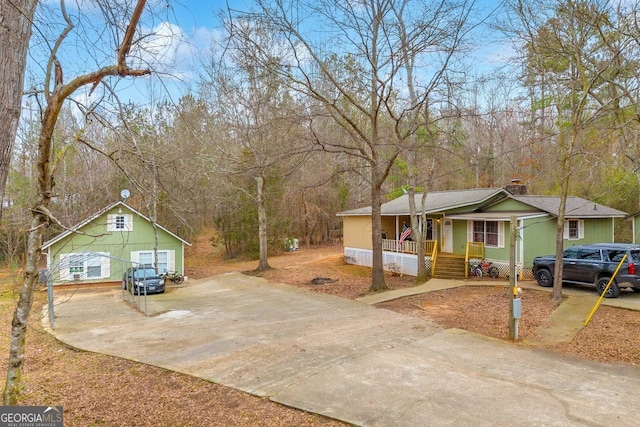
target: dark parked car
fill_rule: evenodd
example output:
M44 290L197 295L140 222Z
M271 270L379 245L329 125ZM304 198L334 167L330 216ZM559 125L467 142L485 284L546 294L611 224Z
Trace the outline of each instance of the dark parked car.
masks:
M609 298L619 297L621 288L630 288L636 292L640 292L640 245L616 243L600 243L594 244L574 246L566 249L563 253L563 282L581 284L594 285L601 295L625 253L627 256L605 296ZM553 276L556 256L548 255L534 258L533 263L533 273L539 285L545 287L549 287L553 285L554 280Z
M165 279L159 275L153 267L143 266L131 267L124 273L122 284L123 289L127 289L134 294L141 294L162 293L165 289Z

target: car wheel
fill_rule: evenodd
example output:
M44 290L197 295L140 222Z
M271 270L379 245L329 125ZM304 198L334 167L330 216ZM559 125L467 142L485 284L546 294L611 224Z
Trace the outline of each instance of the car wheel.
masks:
M539 285L543 287L549 287L553 286L553 277L549 270L545 269L541 269L536 272L536 279Z
M610 286L605 295L605 298L617 298L620 294L620 289L614 279ZM604 277L599 279L596 283L596 288L601 296L610 280L610 277Z
M497 267L493 266L491 267L490 267L488 272L491 277L494 278L498 278L499 276L499 271Z

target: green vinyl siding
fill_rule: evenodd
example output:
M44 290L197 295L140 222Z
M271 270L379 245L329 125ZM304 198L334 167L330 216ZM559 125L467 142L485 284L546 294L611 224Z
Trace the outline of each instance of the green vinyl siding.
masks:
M580 239L580 244L584 244L604 242L613 242L613 220L609 218L600 218L598 219L585 219L584 232L584 239ZM565 247L573 245L571 244L567 245L567 241L565 241Z
M520 232L523 242L525 242L523 253L524 268L532 268L533 258L537 256L552 254L555 252L556 220L554 217L546 216L522 220L522 228Z
M515 212L520 213L533 212L537 212L537 210L526 204L516 200L510 199L506 199L482 210L488 212Z
M134 211L130 211L121 206L114 208L85 225L78 233L73 233L54 243L49 247L48 258L50 264L49 268L53 274L54 282L68 279L60 274L60 269L66 273L70 273L68 263L63 260L72 253L71 261L77 259L76 255L88 252L106 254L111 260L102 263L109 269L108 276L101 277L98 281L120 281L126 268L130 266L132 258L132 253L142 251L153 251L155 246L154 228L152 223ZM183 257L183 242L161 228L156 226L157 236L157 250L170 253L169 257L174 264L174 270L184 272ZM88 265L87 277L82 281L92 281L91 275L95 275L98 268L96 260L87 259ZM119 220L117 230L114 225L114 217L109 215L126 216L129 221L128 227L123 230ZM165 258L165 254L158 256L161 260ZM80 266L76 266L75 270L81 270Z
M551 255L555 253L556 231L557 221L555 217L546 216L524 220L521 233L525 242L523 255L525 268L531 268L534 256ZM609 218L604 218L600 219L584 219L584 238L568 240L563 238L563 247L565 248L576 245L604 242L611 242L613 234L613 221Z

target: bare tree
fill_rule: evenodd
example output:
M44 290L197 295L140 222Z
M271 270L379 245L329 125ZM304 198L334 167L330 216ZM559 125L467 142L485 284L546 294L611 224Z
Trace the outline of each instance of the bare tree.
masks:
M248 40L257 56L274 71L286 79L291 87L313 100L340 126L348 137L340 140L317 140L318 144L326 151L349 154L363 159L368 167L368 184L371 190L373 263L371 292L387 289L383 268L381 218L382 189L392 167L408 138L417 128L415 112L424 104L431 88L429 81L438 81L437 77L426 82L416 77L417 99L401 97L407 57L424 59L429 52L443 53L445 63L460 40L450 36L464 24L469 7L468 2L444 1L433 2L404 0L368 0L357 3L329 0L311 2L275 0L271 2L258 0L259 13L252 16L276 32L282 51L276 64L261 51L260 40ZM435 74L439 76L446 67L437 66ZM404 26L404 37L399 29L401 21Z
M558 174L557 186L560 191L560 200L556 226L556 258L552 299L558 304L562 297L562 253L564 249L564 235L566 211L566 202L572 179L579 168L579 160L584 159L589 127L611 114L607 104L599 101L602 93L607 91L610 77L616 74L616 59L621 58L620 53L609 48L613 40L619 33L615 28L617 24L608 1L541 0L536 2L507 1L510 13L510 23L504 27L519 40L522 54L521 61L530 85L544 85L545 98L537 101L543 110L551 111L557 123L552 137L557 150L557 161L553 166Z
M28 317L32 306L34 289L38 278L38 270L41 252L43 231L46 226L56 220L49 210L49 205L53 195L54 181L51 169L51 160L52 138L57 120L64 103L77 89L89 85L96 85L109 76L125 77L130 76L142 76L150 73L149 69L133 69L128 66L127 60L134 43L134 36L147 0L138 0L130 15L128 24L116 53L115 64L104 66L92 72L76 76L65 83L62 74L62 66L58 58L58 50L62 42L72 29L74 25L67 15L63 1L61 9L67 25L51 51L47 67L44 95L45 106L41 119L41 128L38 144L37 174L38 178L38 200L31 210L32 214L31 227L29 232L24 280L12 323L10 350L6 384L3 395L4 405L16 405L18 401L25 349L25 342Z
M31 35L32 22L38 0L15 0L0 2L0 55L3 59L0 63L0 121L2 125L0 133L0 222L1 222L7 179L12 157L13 145L16 137L20 116L23 94L23 83L25 72L28 48Z
M261 50L267 54L272 54L273 41L265 27L251 24L243 19L226 19L225 26L229 36L219 58L213 58L208 70L207 82L216 104L211 107L218 112L218 117L224 124L227 133L220 136L214 148L218 166L235 191L255 200L258 214L259 262L257 271L269 270L268 257L267 202L269 187L283 181L302 165L309 151L301 114L297 112L301 107L278 75L270 72L270 68L257 61L252 46L245 43L246 39L261 39ZM248 181L255 181L255 192L245 186Z

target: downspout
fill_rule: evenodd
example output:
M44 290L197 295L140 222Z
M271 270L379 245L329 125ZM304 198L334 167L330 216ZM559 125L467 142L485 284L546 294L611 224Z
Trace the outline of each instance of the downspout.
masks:
M440 250L443 251L444 249L443 243L444 235L445 234L444 231L446 215L446 213L445 211L442 215L442 217L440 223L440 234L439 238L440 242Z
M518 258L521 264L520 274L518 275L520 280L524 279L522 277L524 270L524 242L523 233L520 231L524 229L524 223L522 219L517 219L517 228L518 232L519 242L517 242L518 248L516 255L516 270L518 267ZM519 258L518 256L519 253Z

